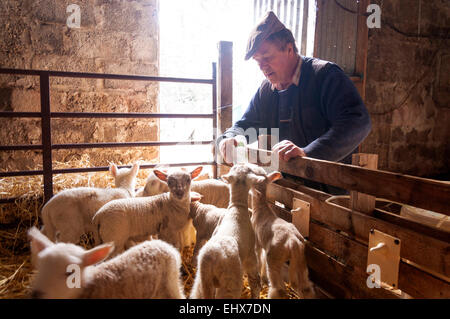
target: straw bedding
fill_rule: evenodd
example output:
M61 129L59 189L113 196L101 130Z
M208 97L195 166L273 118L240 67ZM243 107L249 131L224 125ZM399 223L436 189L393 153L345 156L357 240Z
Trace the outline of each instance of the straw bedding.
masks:
M42 176L28 176L26 177L0 178L0 198L19 197L15 203L5 204L0 204L0 299L21 298L28 298L34 273L32 269L29 250L29 244L26 233L29 228L33 226L41 227L40 214L43 202ZM97 172L95 173L67 174L54 175L54 189L55 193L65 189L82 186L101 187L113 187L113 179L108 172ZM183 268L182 275L186 296L189 296L195 276L196 269L190 265L190 261L193 251L193 247L186 247L182 253ZM80 157L75 157L64 163L55 163L55 168L90 167L89 155L84 155ZM143 186L150 170L140 170L138 176L137 187ZM241 297L246 299L250 298L250 290L246 278L244 278L244 286ZM90 236L86 236L79 243L88 249L93 245ZM297 299L298 295L286 283L286 291L289 299ZM260 295L261 298L267 298L268 288L264 285ZM123 163L115 163L121 165Z

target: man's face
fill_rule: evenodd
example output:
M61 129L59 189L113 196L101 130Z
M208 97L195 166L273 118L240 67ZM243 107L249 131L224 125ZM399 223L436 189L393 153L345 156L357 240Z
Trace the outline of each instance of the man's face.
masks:
M277 87L277 84L289 82L293 73L293 64L292 62L295 55L291 42L287 44L284 50L281 50L275 43L264 41L253 56L253 58L257 63L266 78Z

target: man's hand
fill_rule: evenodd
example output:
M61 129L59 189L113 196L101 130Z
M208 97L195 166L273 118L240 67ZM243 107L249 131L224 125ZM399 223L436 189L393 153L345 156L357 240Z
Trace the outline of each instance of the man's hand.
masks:
M279 158L282 160L287 161L292 158L298 157L298 156L302 157L307 155L306 154L303 149L295 145L295 144L288 140L283 140L272 147L272 151L280 153L279 154Z
M234 151L237 146L237 140L233 137L229 138L226 138L221 140L219 144L219 150L225 162L229 164L233 164L233 159L235 152L236 151Z

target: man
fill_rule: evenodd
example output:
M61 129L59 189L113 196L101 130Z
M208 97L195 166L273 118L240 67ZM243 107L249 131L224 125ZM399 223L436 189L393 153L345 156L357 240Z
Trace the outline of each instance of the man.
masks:
M217 139L219 150L226 162L232 163L231 150L237 145L235 136L242 135L249 128L255 128L257 132L262 128L267 129L267 134L274 134L271 129L279 128L278 143L271 149L279 154L280 160L287 160L300 156L351 163L351 155L370 132L371 124L369 115L360 96L352 82L336 64L314 58L299 56L292 32L285 27L272 12L268 12L249 37L245 59L254 58L266 78L253 97L242 118ZM323 186L318 188L328 192Z

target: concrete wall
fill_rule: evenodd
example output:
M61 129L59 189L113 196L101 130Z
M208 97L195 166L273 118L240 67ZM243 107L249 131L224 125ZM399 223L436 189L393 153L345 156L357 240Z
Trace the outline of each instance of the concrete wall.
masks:
M0 3L0 67L85 72L124 74L158 75L159 63L159 37L158 0L113 1L109 0L28 0L22 1L6 0ZM158 83L146 82L53 78L51 82L51 111L59 112L158 112ZM52 123L53 132L52 143L149 141L158 139L158 120L126 119L122 120L54 119ZM0 110L13 111L40 111L39 82L37 77L2 76L0 78ZM53 153L54 159L61 162L84 153L89 153L93 166L105 166L108 160L127 163L137 160L154 161L158 159L158 148L141 148L132 152L125 149L105 150L100 149L59 151ZM40 119L0 119L0 134L1 144L41 144ZM0 152L0 169L35 169L41 162L40 152ZM69 28L66 22L71 13L66 12L67 6L73 3L79 5L81 16L81 28Z
M422 1L418 0L377 0L371 2L380 4L382 21L380 29L369 29L369 42L367 66L366 103L371 115L373 130L361 147L364 152L379 154L379 168L392 171L422 176L450 173L450 19L450 2L445 0Z

